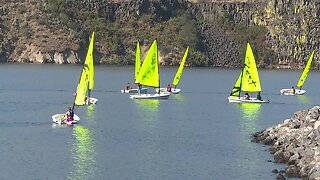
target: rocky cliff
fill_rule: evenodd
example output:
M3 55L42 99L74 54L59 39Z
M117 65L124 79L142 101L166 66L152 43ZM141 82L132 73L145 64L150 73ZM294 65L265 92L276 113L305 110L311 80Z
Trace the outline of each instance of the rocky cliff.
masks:
M313 67L319 69L318 53L320 46L319 42L320 14L320 2L308 0L278 0L234 1L176 0L137 0L133 1L127 0L123 1L91 0L80 1L76 0L59 0L55 1L43 0L34 0L20 1L0 0L0 60L4 62L69 63L78 63L84 58L89 36L92 31L96 31L95 56L96 63L121 64L133 64L135 43L139 40L142 45L142 51L146 52L153 39L158 39L160 60L162 65L177 65L181 58L186 47L190 45L191 49L188 60L188 66L240 67L243 59L245 43L250 42L252 46L259 66L269 68L303 68L312 50L316 51Z
M320 134L320 106L316 106L312 108L295 112L293 116L289 119L284 120L281 124L268 128L260 132L254 133L252 141L262 143L267 145L271 145L270 151L274 157L274 162L279 163L287 163L287 168L283 171L273 170L274 174L279 172L277 179L284 179L282 171L288 178L301 178L311 180L315 180L320 179L320 160L319 156L320 152L319 146Z

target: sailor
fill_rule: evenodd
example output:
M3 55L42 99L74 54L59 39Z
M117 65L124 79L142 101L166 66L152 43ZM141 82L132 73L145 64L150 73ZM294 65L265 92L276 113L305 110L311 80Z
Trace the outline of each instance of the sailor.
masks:
M140 96L141 95L141 91L142 85L139 83L137 83L138 89L138 95Z
M169 83L167 87L167 92L171 92L172 91L172 87Z
M243 97L244 99L249 100L250 98L249 94L246 92Z
M262 101L262 98L259 91L257 95L257 100Z
M69 122L74 120L74 113L71 107L72 106L69 106L67 112L65 113L67 117L66 122Z
M126 87L125 88L126 90L130 90L131 88L130 83L127 83Z
M294 94L295 94L295 90L294 86L292 86L291 93Z

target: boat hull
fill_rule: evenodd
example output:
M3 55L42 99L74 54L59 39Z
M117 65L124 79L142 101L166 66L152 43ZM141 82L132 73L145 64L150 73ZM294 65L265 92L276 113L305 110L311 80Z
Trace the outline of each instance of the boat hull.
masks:
M80 118L78 115L74 114L74 120L72 121L67 122L65 121L66 119L66 115L64 114L56 114L52 116L52 119L54 123L59 124L69 124L67 125L77 124L79 122Z
M90 96L89 101L86 102L87 105L93 104L97 104L98 100L99 99L91 97Z
M138 89L131 89L129 90L121 90L121 93L138 93ZM145 88L142 88L141 91L141 93L145 93L143 94L147 93L147 90L149 89Z
M295 93L292 92L292 89L281 89L280 92L282 95L286 95L290 96L291 94L291 96L296 95L302 95L306 93L306 90L296 89L295 88Z
M168 92L161 92L160 94L156 93L157 94L142 94L138 95L140 94L130 95L131 100L132 99L168 99L170 95L170 93Z
M245 99L243 97L239 97L229 96L228 98L229 102L236 103L269 103L269 100L267 99L259 100L255 98Z
M181 91L181 89L176 88L172 88L170 93L177 94L179 94ZM163 92L168 92L166 88L160 88L160 91ZM159 92L159 88L157 88L155 89L157 93Z

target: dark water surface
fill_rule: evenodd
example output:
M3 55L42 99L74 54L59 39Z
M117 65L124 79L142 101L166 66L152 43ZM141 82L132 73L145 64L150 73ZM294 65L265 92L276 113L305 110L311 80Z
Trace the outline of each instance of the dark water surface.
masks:
M283 169L283 165L266 161L274 159L267 151L268 147L250 142L250 134L281 122L298 110L311 107L319 103L319 72L311 71L304 87L307 91L307 95L288 97L279 95L280 88L290 88L299 78L301 71L283 70L259 70L263 90L262 97L270 99L271 103L262 105L248 104L230 104L227 98L240 72L240 69L228 69L186 68L179 85L182 89L182 94L172 96L167 100L159 101L153 100L147 101L131 100L127 94L121 94L120 90L128 82L133 82L133 67L118 67L96 66L96 85L92 95L100 100L96 106L80 107L75 111L81 118L79 125L71 127L52 125L51 115L58 113L64 113L68 105L72 105L73 99L72 94L76 87L82 67L75 65L38 65L0 64L0 110L2 116L0 120L0 179L115 179L119 180L126 179L219 179L275 179L275 175L270 172L274 169ZM176 68L161 68L161 85L166 86L173 78ZM150 87L148 92L154 92Z

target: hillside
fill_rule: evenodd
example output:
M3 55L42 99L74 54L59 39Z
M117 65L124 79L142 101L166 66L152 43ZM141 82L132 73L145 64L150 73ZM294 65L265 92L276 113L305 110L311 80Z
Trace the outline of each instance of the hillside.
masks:
M259 66L267 68L302 68L312 50L318 51L320 46L319 41L320 2L314 1L294 0L290 1L264 0L251 1L239 0L210 1L200 0L191 1L181 0L129 0L119 1L94 0L88 1L68 0L30 0L26 1L0 0L0 61L5 62L58 63L78 63L83 61L91 32L96 31L95 56L96 63L124 65L134 63L135 42L139 41L142 46L142 53L146 51L154 39L158 40L161 65L177 65L181 58L186 47L190 46L190 52L187 64L191 66L232 67L240 67L245 49L245 42L251 42ZM315 61L313 68L319 69L319 63ZM320 56L316 52L315 60Z

